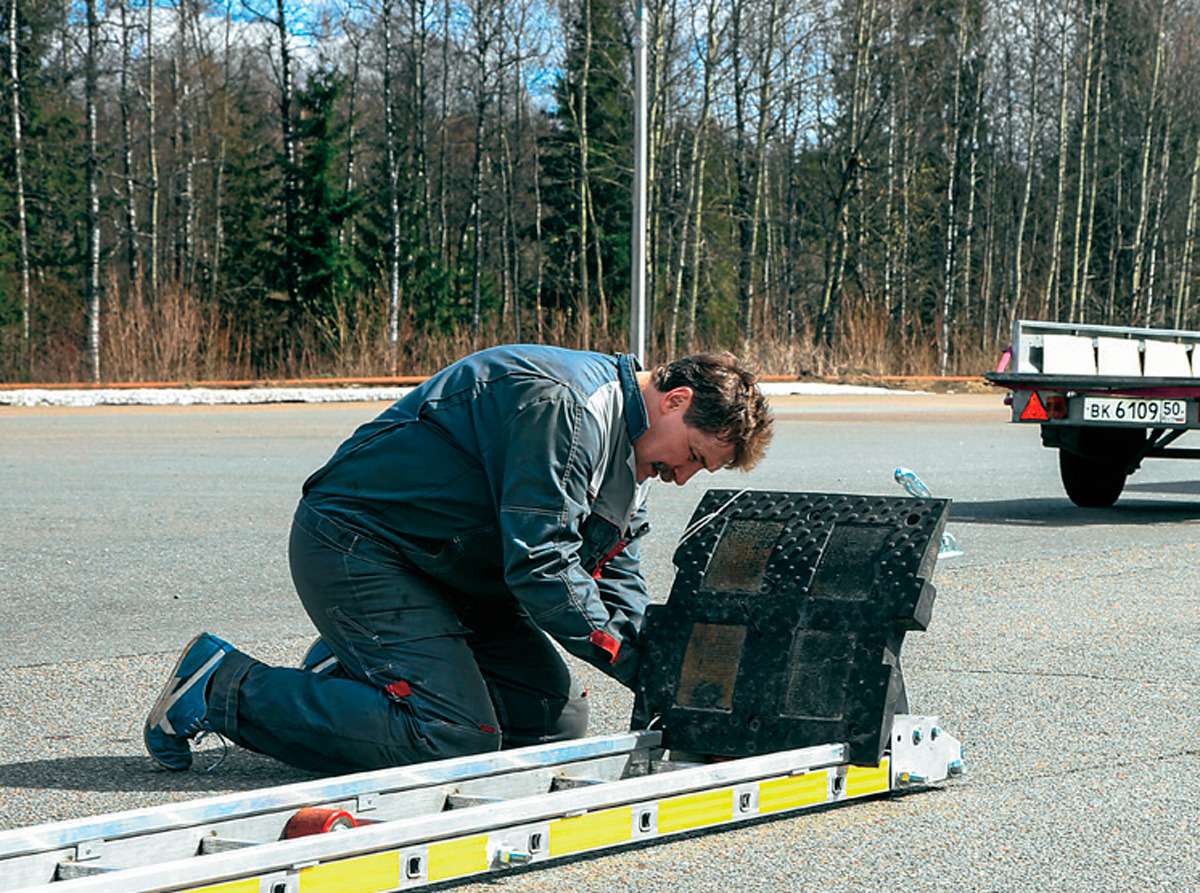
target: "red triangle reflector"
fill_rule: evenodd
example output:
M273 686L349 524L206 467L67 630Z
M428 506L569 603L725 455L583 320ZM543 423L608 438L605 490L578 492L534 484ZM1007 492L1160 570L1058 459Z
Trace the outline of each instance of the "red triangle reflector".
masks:
M1044 421L1050 419L1045 407L1037 392L1032 392L1029 400L1020 415L1020 420L1026 421L1031 420Z

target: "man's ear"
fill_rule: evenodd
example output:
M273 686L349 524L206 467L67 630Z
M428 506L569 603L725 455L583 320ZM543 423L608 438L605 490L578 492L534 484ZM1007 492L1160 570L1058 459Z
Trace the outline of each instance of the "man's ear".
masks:
M664 395L663 404L664 411L685 411L689 408L693 398L694 392L692 388L688 386L679 386L669 391Z

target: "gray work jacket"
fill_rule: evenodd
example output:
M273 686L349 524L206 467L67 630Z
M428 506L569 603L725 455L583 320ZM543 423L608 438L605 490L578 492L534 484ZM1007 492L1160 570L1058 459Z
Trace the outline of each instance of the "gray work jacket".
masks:
M648 597L639 565L637 539L645 530L645 486L638 486L632 443L648 429L646 408L636 378L635 358L519 344L488 349L453 363L356 431L304 485L305 503L333 521L403 554L411 563L466 598L515 598L537 624L570 651L630 685L637 669L637 639Z

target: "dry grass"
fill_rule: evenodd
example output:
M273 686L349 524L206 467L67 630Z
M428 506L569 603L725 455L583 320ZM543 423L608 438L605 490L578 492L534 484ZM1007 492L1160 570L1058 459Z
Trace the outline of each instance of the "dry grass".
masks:
M223 319L218 307L198 300L192 292L172 286L162 290L152 305L137 291L116 304L110 304L102 321L101 367L107 381L192 381L249 377L251 371L245 346ZM116 294L115 283L110 283L109 294Z
M819 344L815 334L815 322L811 316L802 314L797 323L796 337L791 340L769 332L755 339L744 352L747 359L765 374L783 374L804 377L856 377L880 375L933 374L937 367L937 350L933 329L918 328L906 335L899 333L889 315L868 302L847 300L837 318L836 329L830 346Z
M363 377L402 374L429 374L472 351L514 339L511 322L487 316L477 338L466 325L449 330L421 331L410 312L401 312L396 349L389 344L386 295L381 292L359 296L341 307L324 325L306 327L288 338L282 330L274 358L253 362L249 336L234 328L218 306L178 287L167 287L153 304L136 293L103 307L102 370L106 381L192 381L267 378ZM742 349L743 357L763 374L846 377L931 374L937 370L937 331L933 324L899 334L888 314L867 302L846 300L830 347L816 343L812 317L800 315L794 339L769 329ZM82 308L73 304L70 325L61 330L43 329L29 369L15 329L0 329L0 381L76 381L86 378L85 320ZM951 373L976 374L994 366L994 356L980 348L972 332L961 331L954 336ZM582 347L577 327L568 312L547 312L542 319L541 341L571 347ZM606 333L595 332L588 346L595 351L621 351L629 349L623 325ZM737 347L708 337L696 349L728 349ZM524 318L523 339L536 340L534 320ZM118 294L116 282L109 282L107 294ZM661 349L652 361L664 360Z

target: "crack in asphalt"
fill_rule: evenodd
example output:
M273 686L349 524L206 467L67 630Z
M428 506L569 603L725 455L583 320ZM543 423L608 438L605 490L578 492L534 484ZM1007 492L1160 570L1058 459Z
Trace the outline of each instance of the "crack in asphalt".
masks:
M4 666L0 663L0 669L9 670L38 669L90 664L178 655L182 645L165 650L157 650L125 654L115 654L110 656L53 660ZM311 642L315 637L315 633L311 635L283 636L269 641L263 639L261 642L249 641L240 644L251 650L261 645L273 647L288 647L294 642L297 648Z
M1200 759L1200 750L1194 749L1183 749L1183 750L1161 754L1155 754L1106 763L1104 768L1111 769L1134 768L1150 762L1165 762L1180 758L1195 757ZM1055 778L1064 777L1082 773L1094 773L1098 767L1094 765L1063 769L1058 771L1031 774L1025 777L1032 779Z
M982 675L1001 675L1023 677L1034 676L1056 678L1085 679L1104 682L1131 682L1148 685L1170 685L1190 687L1200 687L1200 682L1188 682L1184 680L1162 680L1123 676L1109 676L1090 673L1053 671L989 669L976 669L960 667L926 665L921 666L923 670L937 670L943 672Z

